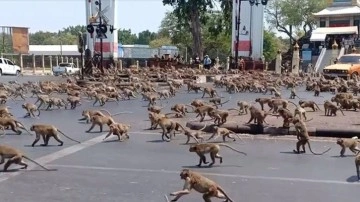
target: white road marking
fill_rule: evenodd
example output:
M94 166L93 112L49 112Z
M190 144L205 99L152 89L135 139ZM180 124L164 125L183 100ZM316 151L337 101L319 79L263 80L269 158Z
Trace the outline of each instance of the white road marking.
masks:
M49 154L39 158L35 159L34 160L42 165L45 165L51 162L64 157L72 154L79 151L87 148L96 144L100 143L106 135L107 134L103 134L103 135L96 137L81 143L82 144L77 144L63 149L59 151ZM1 173L0 176L0 182L6 181L7 180L12 177L14 177L22 173L24 173L23 172L18 172ZM39 166L32 164L34 163L30 163L28 168L26 169L28 170L32 170Z
M355 185L360 185L360 183L353 183L344 181L330 180L305 179L299 178L276 177L260 176L243 175L229 174L209 173L203 172L202 173L202 174L210 176L226 177L233 178L241 178L246 179L265 180L282 181L299 182L314 183L333 184ZM104 167L90 166L72 165L68 165L50 164L50 166L56 167L71 168L78 169L99 170L115 171L124 172L137 172L158 173L173 174L177 174L181 171L168 170L160 169L159 170L149 169L126 168L124 168Z

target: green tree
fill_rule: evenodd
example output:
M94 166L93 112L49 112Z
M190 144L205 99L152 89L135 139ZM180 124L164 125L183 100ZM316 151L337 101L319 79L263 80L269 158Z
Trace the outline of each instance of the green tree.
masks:
M158 48L162 46L171 45L172 43L171 39L168 37L159 37L161 38L157 38L149 42L149 46L153 48Z
M122 44L135 44L135 42L136 42L138 38L137 35L131 32L131 29L121 29L119 30L118 31L118 42Z
M267 21L271 26L275 27L278 31L286 34L290 39L290 41L296 40L296 36L293 34L298 33L299 29L303 30L305 35L308 36L310 35L316 24L315 20L312 14L321 10L326 7L326 0L277 0L275 1L269 1L268 5L266 8L266 15Z
M150 41L154 40L155 38L156 40L157 34L153 32L148 31L150 30L146 30L141 32L138 35L138 37L135 43L137 44L148 45L149 45Z
M271 61L276 58L277 52L280 48L280 41L275 35L275 33L268 31L264 30L264 35L263 50L263 54L265 58L267 61Z
M86 27L85 25L77 25L75 26L70 26L66 28L63 28L63 30L59 31L59 34L64 33L70 33L71 35L78 36L76 35L80 32L83 33L87 32Z

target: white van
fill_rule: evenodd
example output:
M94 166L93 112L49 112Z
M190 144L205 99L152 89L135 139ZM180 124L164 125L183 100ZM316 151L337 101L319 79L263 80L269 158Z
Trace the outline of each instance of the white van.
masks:
M21 68L13 63L13 62L8 59L4 58L0 58L0 76L4 74L13 75L19 75L21 72Z

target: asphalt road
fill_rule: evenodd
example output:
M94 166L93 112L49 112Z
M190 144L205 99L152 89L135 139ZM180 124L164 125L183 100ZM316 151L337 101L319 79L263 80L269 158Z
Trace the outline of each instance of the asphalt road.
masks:
M97 133L98 128L94 129L95 133L84 133L91 125L78 123L77 119L81 117L81 110L92 107L92 102L83 102L82 106L74 110L62 110L42 111L39 119L31 118L23 119L24 111L19 106L23 101L12 102L8 103L17 119L28 127L34 123L49 123L54 124L66 134L83 143L77 144L63 137L65 144L60 148L52 138L48 147L29 147L35 137L28 135L25 131L21 136L13 135L9 130L5 137L0 139L1 144L8 144L23 150L29 156L50 168L57 168L59 171L47 172L31 165L27 171L16 170L17 166L12 166L14 172L0 173L0 189L1 201L18 202L22 201L31 202L53 202L57 201L82 202L114 201L135 202L145 201L150 202L165 201L164 194L182 189L183 183L178 175L182 168L190 168L204 173L210 178L218 182L236 202L259 202L298 201L319 202L358 201L357 192L360 186L356 180L356 176L353 156L338 158L340 148L332 142L314 140L312 144L314 150L320 152L331 146L331 151L321 156L315 156L310 154L296 155L291 152L295 146L295 140L265 139L258 139L244 138L244 142L239 141L228 143L249 155L244 156L223 147L221 154L224 158L223 164L216 163L214 167L197 168L198 158L195 154L188 152L188 146L184 145L185 137L178 134L172 142L162 142L159 131L143 130L149 127L147 119L146 102L136 100L107 103L104 107L112 112L129 111L133 113L120 115L115 118L117 121L131 124L130 140L125 142L118 142L114 141L102 142L103 137L107 130L102 133ZM168 113L170 106L174 103L189 103L193 98L201 98L201 94L183 93L167 101L161 101L165 107L164 111ZM226 104L226 108L235 106L236 101L241 99L250 100L263 95L252 93L241 93L232 96L231 101ZM25 77L1 77L0 81L16 80L23 81L39 79L51 79L55 77ZM201 201L201 195L194 192L178 201L196 202ZM304 97L310 94L299 89L299 96ZM331 96L324 94L325 98L317 98L319 102ZM227 93L221 93L227 98ZM27 101L34 102L29 97ZM108 139L115 140L116 136ZM284 89L283 94L287 93Z

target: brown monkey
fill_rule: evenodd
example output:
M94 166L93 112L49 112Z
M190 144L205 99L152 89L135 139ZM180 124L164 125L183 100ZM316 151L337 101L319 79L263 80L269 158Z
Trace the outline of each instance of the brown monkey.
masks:
M349 148L353 153L357 155L359 154L360 150L358 147L358 141L357 137L355 138L351 138L347 139L339 138L337 139L336 143L341 146L340 156L342 156L343 158L346 148Z
M171 110L176 112L176 117L178 117L182 116L182 117L186 115L186 113L188 113L186 106L187 105L181 104L176 104L170 108L172 109Z
M249 124L254 120L254 123L257 123L257 125L263 125L263 123L266 123L265 119L268 114L268 113L255 107L256 106L251 106L249 107L250 115L251 116L248 122L246 123Z
M30 127L30 131L34 131L36 135L36 137L33 143L32 142L32 147L34 147L36 143L40 140L40 135L45 143L40 145L43 146L47 146L50 138L52 137L61 144L57 145L60 146L64 145L63 144L63 141L61 141L58 135L58 132L65 136L67 138L75 142L80 143L79 141L73 139L66 135L61 131L53 125L47 124L35 124Z
M248 102L244 101L239 101L238 100L237 105L239 108L239 115L244 113L247 114L248 114L248 110L250 106L250 104Z
M163 108L164 107L156 106L150 106L149 108L148 106L148 111L153 112L159 114Z
M29 116L35 117L34 111L35 112L37 111L38 112L37 116L41 115L40 114L40 111L35 104L29 103L24 103L22 106L22 108L26 110L27 112L27 113L24 117L24 118L31 117Z
M279 107L281 107L285 109L287 109L289 103L293 104L296 108L297 105L294 103L285 99L271 99L269 102L272 104L270 105L269 104L270 109L269 111L273 109L273 112L276 113ZM272 108L270 107L271 106L272 106Z
M233 202L233 200L225 193L224 189L220 187L217 183L201 175L200 173L192 171L188 169L183 169L180 174L181 179L185 181L185 183L183 187L183 190L171 193L170 195L176 197L170 201L174 202L177 201L184 195L185 195L189 194L192 189L194 189L198 192L202 194L203 194L203 198L205 202L211 202L211 198L214 197L222 199L226 199L226 202Z
M20 128L26 131L30 134L31 134L25 127L22 123L18 121L13 118L9 117L1 117L0 120L0 125L4 127L5 128L6 128L10 127L12 131L13 131L19 135L23 132L17 129Z
M170 98L172 94L171 93L169 90L162 90L158 92L159 98L159 99L164 98L165 99Z
M261 110L264 110L264 104L266 104L271 103L269 102L273 99L269 98L257 98L256 97L255 102L258 102L260 104L261 108Z
M360 180L360 168L359 170L360 164L360 155L358 154L355 158L355 163L356 169L358 180L359 182Z
M301 121L303 116L306 121L307 119L306 114L306 110L300 106L299 106L295 108L294 113L294 117L296 117L298 115L300 119Z
M84 118L79 119L79 121L87 120L86 121L88 124L91 121L92 117L96 115L101 116L106 116L100 111L103 111L107 113L109 117L110 116L111 116L110 112L106 110L102 109L98 110L83 110L82 115Z
M179 130L179 128L184 128L177 122L172 120L165 116L165 117L160 118L160 121L159 119L158 123L162 129L162 140L165 141L171 141L173 135L175 135L175 131ZM169 134L170 134L170 136L166 135ZM166 137L167 139L164 138Z
M204 98L205 94L207 94L211 97L209 98L212 98L218 95L217 92L214 88L210 87L207 87L203 88L203 94L202 98Z
M283 119L283 127L285 128L289 128L290 126L290 122L293 118L294 116L288 109L280 108L278 110L279 115L276 116L281 116Z
M279 91L275 88L277 87L270 86L266 88L265 88L263 92L264 96L269 90L270 92L271 96L274 92L275 93Z
M321 110L317 104L313 101L306 101L300 100L299 103L300 107L304 108L309 107L307 108L312 108L314 112L315 111L318 110L322 111Z
M196 117L200 116L201 117L200 121L201 123L204 119L206 115L210 110L214 110L215 108L213 106L207 105L203 105L205 106L200 106L195 108L194 112L198 114L197 115Z
M151 123L150 129L154 130L155 129L156 129L158 125L160 120L162 120L160 119L167 116L164 114L157 113L151 112L149 112L148 115L149 118Z
M212 161L209 165L210 168L215 162L215 158L219 158L220 160L220 165L223 161L223 157L219 156L220 146L223 146L229 148L234 151L235 151L244 155L248 155L247 154L236 149L226 144L216 143L202 143L198 144L190 145L189 152L196 152L199 157L199 164L196 166L201 167L201 166L202 163L207 164L205 154L210 153L210 158L211 156Z
M236 140L233 136L232 138L232 134L236 135L240 140L242 140L240 136L234 132L226 128L222 128L217 126L212 127L214 128L214 133L206 140L209 141L211 139L215 140L219 137L222 136L222 138L224 142L226 141L226 137L231 138L229 139L233 139L233 141L237 141Z
M63 99L55 97L51 97L49 103L48 101L48 105L46 109L47 110L48 110L53 106L57 106L59 110L61 107L65 107L65 109L67 108L67 104Z
M198 144L199 142L199 140L204 141L204 139L201 133L202 133L202 130L206 128L207 125L205 124L203 128L197 130L193 130L185 128L181 125L179 125L183 132L186 137L187 135L187 140L185 144L188 144L190 140L190 138L193 138Z
M295 88L292 88L290 94L290 99L295 99L295 97L298 97L300 100L300 98L296 93L296 92Z
M336 116L337 109L338 111L339 109L342 113L344 117L345 115L340 107L338 107L332 103L326 100L324 103L325 115L326 116L334 116L332 115Z
M110 136L112 134L117 136L119 141L124 141L123 138L120 137L125 136L126 139L129 139L128 131L130 130L131 126L129 125L124 124L120 123L114 123L110 125L109 126L110 130L109 132L103 140L104 140Z
M122 94L126 96L125 97L129 98L127 99L130 100L130 97L136 98L135 92L134 92L131 90L126 88L124 89L123 90Z
M70 104L70 109L74 109L79 105L81 105L81 98L79 97L73 96L69 96L67 99L68 103L65 105Z
M94 115L91 120L92 124L92 126L85 132L89 132L96 126L94 125L98 125L100 128L100 132L104 131L103 130L103 125L105 124L109 126L114 123L116 122L111 118L113 117L109 116L104 116Z
M309 150L315 155L321 155L331 150L331 148L321 153L314 153L311 148L310 143L310 139L307 128L304 122L297 118L293 118L292 121L293 125L294 124L297 135L298 142L296 144L296 150L292 150L295 151L293 152L298 154L303 153L305 153L305 145L308 144ZM302 146L303 150L304 151L300 152L300 146Z
M190 104L191 106L198 107L206 105L210 105L209 104L202 100L197 99L193 100Z
M24 166L20 169L25 169L29 166L23 161L23 157L24 158L36 164L45 170L50 171L55 171L58 169L49 169L45 167L33 160L27 156L21 151L13 147L6 145L0 145L0 155L1 157L0 164L3 164L5 161L5 159L10 159L5 163L4 168L4 170L2 171L6 172L11 164L15 163L16 164Z
M35 103L40 102L39 106L36 108L40 109L40 107L44 104L49 104L50 100L51 101L49 96L47 95L37 95L38 99L37 100L34 104L37 104Z
M315 85L314 90L314 95L315 97L319 97L320 91L321 90L319 85Z
M225 110L212 109L214 110L209 110L208 112L208 116L209 116L214 119L214 123L219 125L224 124L227 120L228 115L229 117L229 112Z

